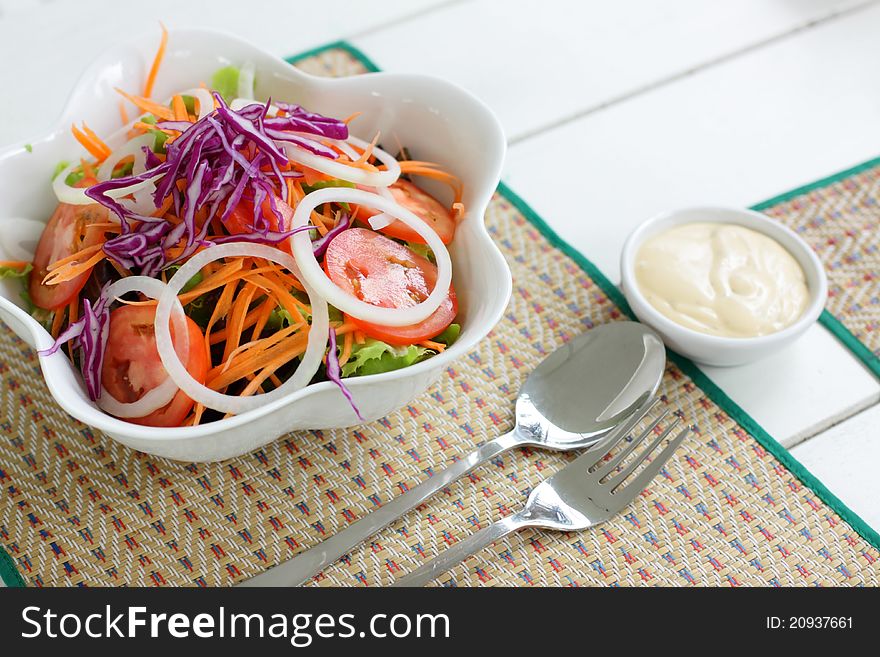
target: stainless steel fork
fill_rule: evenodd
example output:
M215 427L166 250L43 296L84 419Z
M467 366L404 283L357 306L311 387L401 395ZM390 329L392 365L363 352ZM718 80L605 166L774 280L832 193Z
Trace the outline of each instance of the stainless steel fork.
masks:
M524 509L485 528L447 549L434 559L392 585L400 587L422 586L465 559L510 533L528 527L536 527L563 531L584 530L608 520L621 511L647 486L688 434L689 426L679 432L662 451L629 481L627 481L672 432L679 422L678 416L662 430L645 449L626 462L627 457L652 435L666 416L666 411L651 422L645 430L605 461L605 457L626 438L637 424L655 408L656 400L646 404L628 420L571 463L535 488L529 496Z

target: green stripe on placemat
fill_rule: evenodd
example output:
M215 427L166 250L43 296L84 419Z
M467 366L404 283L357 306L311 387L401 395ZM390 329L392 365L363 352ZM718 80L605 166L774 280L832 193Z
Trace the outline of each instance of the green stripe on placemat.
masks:
M788 202L811 192L823 189L851 177L867 171L880 165L880 157L876 157L849 168L794 189L753 205L751 209L762 212L778 205ZM880 357L864 344L836 317L829 310L824 310L819 321L874 374L880 379Z
M317 47L295 55L285 58L288 63L294 64L304 59L332 50L341 50L348 53L358 61L370 72L379 72L381 69L365 54L359 49L348 42L344 41L337 41L332 43Z
M26 586L26 583L16 567L15 563L5 550L0 544L0 580L8 587L15 587L17 588Z
M700 370L692 361L670 350L669 357L708 397L754 437L768 451L822 500L857 531L861 536L875 547L880 549L880 535L833 493L783 446ZM499 186L499 192L513 204L544 236L550 243L576 262L619 308L632 318L636 319L621 291L590 261L558 235L526 202L502 182Z

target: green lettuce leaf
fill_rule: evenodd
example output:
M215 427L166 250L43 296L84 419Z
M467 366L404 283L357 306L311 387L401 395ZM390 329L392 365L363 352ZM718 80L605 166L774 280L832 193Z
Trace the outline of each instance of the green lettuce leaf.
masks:
M204 278L202 271L198 271L184 284L179 293L184 293L188 292L197 286ZM171 265L165 270L169 279L180 269L180 265Z
M357 186L354 183L340 179L334 179L330 180L324 180L316 181L311 185L306 184L302 185L303 191L307 194L319 189L339 187L355 188ZM348 212L350 212L350 205L344 201L337 204Z
M219 93L227 103L238 96L239 68L232 66L227 66L216 71L213 76L211 85L213 89Z
M436 259L432 250L427 244L423 244L407 241L406 246L411 250L431 262L436 264Z
M266 329L276 331L291 325L294 323L292 315L285 309L279 306L275 308L269 316L269 318L266 323Z
M367 338L363 344L353 344L352 353L348 360L342 367L342 377L363 376L396 370L413 364L425 357L435 353L431 350L415 345L404 347L393 346L378 340Z
M33 268L29 262L22 270L14 267L4 266L0 267L0 279L24 279L30 272Z
M166 132L158 129L148 131L154 135L154 143L152 147L153 152L158 153L165 153L165 143L169 136ZM147 115L140 118L140 122L153 125L157 123L156 117L152 115Z
M459 337L461 330L461 324L452 323L443 332L431 339L435 342L438 342L446 345L447 347L452 345Z
M342 367L342 377L371 375L391 371L403 368L436 355L435 351L418 345L400 346L394 346L372 338L367 338L363 344L354 344L349 359ZM450 346L458 339L462 327L458 324L451 324L447 329L431 340Z

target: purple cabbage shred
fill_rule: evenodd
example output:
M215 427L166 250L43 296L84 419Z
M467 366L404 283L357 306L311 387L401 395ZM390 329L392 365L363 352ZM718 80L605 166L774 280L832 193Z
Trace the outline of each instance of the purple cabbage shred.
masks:
M331 327L329 331L329 347L326 360L326 371L328 379L338 386L343 395L349 403L357 416L362 422L366 421L355 404L352 396L342 380L341 372L337 352L337 338L335 329Z
M239 110L231 110L216 92L218 106L215 111L195 123L162 121L157 126L181 131L181 135L167 145L164 163L152 151L146 154L147 170L140 174L101 182L85 190L88 196L117 215L123 228L121 234L107 241L103 248L107 256L129 271L152 277L167 267L185 260L202 246L237 240L276 244L296 233L283 225L289 216L286 179L298 174L280 169L289 160L277 142L295 144L324 157L335 158L337 154L314 138L347 139L349 129L344 122L307 111L297 105L279 102L275 105L286 112L285 116L266 118L271 102L251 104ZM162 218L138 214L110 193L149 180L156 182L153 203L158 209L171 195L174 214L182 220L175 225ZM207 239L211 222L218 215L225 222L243 199L254 203L254 217L248 231L230 238ZM266 198L276 220L274 228L266 213L263 202ZM168 251L182 243L183 250L175 259L169 259ZM275 193L276 188L280 194L280 203Z
M328 231L325 235L317 239L312 241L313 252L316 258L321 257L325 252L331 241L339 234L351 226L351 219L349 214L343 213L333 228Z
M94 401L100 397L102 388L101 377L109 328L109 301L103 290L93 306L88 299L83 299L83 315L78 321L71 324L58 337L50 348L37 352L41 356L48 356L54 354L64 344L72 340L75 348L79 350L81 369L83 378L89 398Z

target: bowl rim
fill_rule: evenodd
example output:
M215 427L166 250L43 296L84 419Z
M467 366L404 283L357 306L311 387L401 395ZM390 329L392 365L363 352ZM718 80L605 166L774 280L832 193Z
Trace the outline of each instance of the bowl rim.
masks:
M486 257L496 261L491 271L503 269L507 274L496 281L500 301L492 314L481 323L482 327L465 339L466 332L448 349L427 360L394 371L346 379L346 387L355 389L412 377L434 370L442 370L473 347L487 335L502 317L512 290L512 279L506 261L491 237L485 224L485 214L499 181L507 147L503 128L491 109L481 100L470 92L442 78L412 73L374 72L340 78L330 78L309 74L288 61L237 35L218 29L188 27L168 30L170 43L172 36L197 34L205 38L234 43L252 50L256 56L287 68L306 84L325 88L336 84L367 77L410 82L424 82L444 88L467 100L488 119L495 134L487 136L487 142L492 143L497 155L488 161L492 166L487 171L487 180L494 181L494 185L477 191L475 201L465 218L476 224L475 237L484 241L487 248ZM47 359L64 355L60 353L39 358L43 378L55 401L68 413L88 425L112 435L123 435L134 439L161 442L197 439L224 431L234 430L279 409L337 387L334 383L327 381L309 384L298 390L250 411L202 425L175 427L156 427L140 425L115 417L90 404L88 409L95 412L83 421L80 402L70 403L65 387L45 374ZM85 66L60 110L58 119L42 133L41 138L55 134L73 110L82 89L110 64L116 52L121 57L126 50L152 44L154 33L141 34L122 42L112 43ZM5 311L24 324L33 339L35 349L43 349L54 343L48 332L25 311L7 298L0 296L0 303ZM23 150L22 142L14 142L0 149L0 159L14 157Z
M645 322L685 345L698 345L702 349L718 348L729 352L733 350L755 350L781 345L801 333L818 319L825 307L828 292L827 274L815 251L796 233L780 222L754 210L730 206L712 205L700 205L680 208L659 213L644 221L630 233L621 252L620 265L623 292L631 306L637 306L640 313L647 315ZM703 333L675 322L656 309L643 294L636 280L634 264L638 250L645 240L665 229L696 222L713 223L731 223L755 230L774 240L794 257L802 268L807 279L811 302L795 322L781 330L763 336L745 337L726 337ZM694 218L694 214L706 216Z

